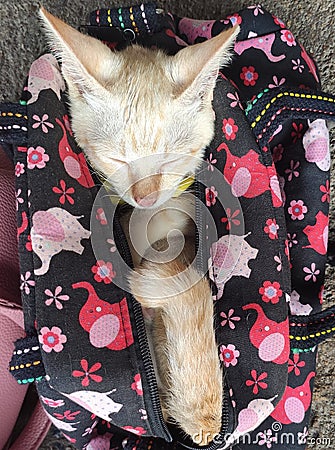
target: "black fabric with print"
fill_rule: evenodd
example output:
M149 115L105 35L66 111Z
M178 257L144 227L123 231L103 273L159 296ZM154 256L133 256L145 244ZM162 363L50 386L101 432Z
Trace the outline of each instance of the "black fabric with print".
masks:
M240 439L235 448L303 448L306 440L315 365L315 347L300 353L289 341L288 300L292 314L306 314L319 311L322 298L329 205L329 159L327 130L322 119L312 121L289 119L280 123L268 143L264 146L258 131L255 136L250 116L262 101L262 92L277 94L292 88L319 89L319 76L313 61L282 22L257 5L218 21L196 21L167 14L155 18L151 34L133 32L137 42L148 47L157 46L174 55L183 46L207 40L232 24L239 23L241 27L232 64L220 72L214 94L215 137L206 151L203 169L197 174L198 266L205 269L210 261L209 277L212 283L215 302L215 327L220 359L225 369L222 435L211 448L224 448ZM181 435L171 427L169 432L162 422L155 380L139 304L120 285L132 265L117 215L87 166L82 152L73 139L58 64L52 56L44 55L32 65L27 84L28 141L15 151L17 191L22 198L18 211L19 243L23 299L27 334L38 339L46 376L36 382L42 403L50 417L77 448L102 449L180 449L185 447L175 437ZM91 13L89 33L120 49L129 43L120 30L103 25L102 17L108 21L108 11ZM50 86L43 82L43 73L49 73ZM211 220L200 212L207 207ZM21 372L16 377L27 383ZM126 7L122 12L123 21L127 12Z

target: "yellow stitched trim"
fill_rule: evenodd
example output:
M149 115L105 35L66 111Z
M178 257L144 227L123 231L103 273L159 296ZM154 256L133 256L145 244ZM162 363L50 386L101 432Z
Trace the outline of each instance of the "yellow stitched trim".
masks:
M133 28L134 26L134 30L137 34L138 32L139 31L134 18L133 11L133 7L130 7L129 12L130 10L130 19L132 23Z
M41 362L40 360L38 361L34 361L33 363L19 364L21 365L12 366L10 367L10 371L19 370L19 369L28 368L32 366L32 365L36 366L42 363Z
M107 20L111 27L112 25L113 27L112 23L112 20L110 15L111 11L112 10L108 9L107 14Z
M14 117L14 116L18 118L21 118L22 117L27 120L29 118L25 115L23 115L19 113L14 113L10 112L6 113L7 112L3 112L0 114L4 117L8 116L9 117Z
M325 335L335 331L335 327L333 327L333 328L319 332L314 333L316 334L312 334L305 336L299 337L301 336L295 336L291 335L288 337L292 340L296 340L298 341L303 340L307 340L312 338L319 337L322 335Z
M261 112L259 116L256 117L254 122L251 124L251 128L254 128L261 119L265 114L272 104L278 99L284 96L296 97L299 98L316 99L330 102L334 102L334 99L332 98L325 97L318 95L305 94L301 93L283 92L284 93L279 93L277 96L273 97Z

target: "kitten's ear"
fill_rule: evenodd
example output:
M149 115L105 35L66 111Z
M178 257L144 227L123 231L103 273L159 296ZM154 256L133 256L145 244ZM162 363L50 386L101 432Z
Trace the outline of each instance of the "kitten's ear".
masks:
M187 47L181 50L173 57L171 69L171 75L177 87L177 94L191 101L199 97L205 100L210 100L213 92L220 67L226 65L230 62L232 55L232 48L237 35L241 29L236 24L235 26L204 42Z
M39 14L50 41L51 47L57 57L61 58L62 64L62 72L66 81L75 87L79 94L90 93L94 92L106 82L111 76L115 76L118 69L119 63L118 58L114 56L108 47L96 39L81 33L51 14L42 7Z

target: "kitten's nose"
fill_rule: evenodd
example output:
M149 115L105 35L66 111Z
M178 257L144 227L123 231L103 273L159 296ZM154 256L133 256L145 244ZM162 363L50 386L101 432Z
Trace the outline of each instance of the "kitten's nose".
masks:
M155 175L148 176L141 179L132 185L131 189L133 198L138 205L142 207L152 207L156 202L159 196L161 179L161 174L153 174Z
M153 206L156 202L158 197L158 193L156 192L154 192L144 197L143 198L139 196L135 197L135 200L138 205L144 207L149 207Z

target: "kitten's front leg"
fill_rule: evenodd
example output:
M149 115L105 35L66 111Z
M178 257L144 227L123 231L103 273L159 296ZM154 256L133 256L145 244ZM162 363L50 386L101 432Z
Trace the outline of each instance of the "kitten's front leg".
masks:
M152 335L155 357L157 361L159 376L162 384L161 397L162 405L170 421L174 422L193 439L199 439L199 435L206 437L199 445L205 445L219 433L221 426L222 404L222 376L213 326L213 301L208 281L189 265L189 255L193 253L187 241L184 250L177 258L161 264L145 259L130 277L130 287L132 292L143 307L156 309L152 325ZM166 240L154 245L156 250L162 251L166 245Z

